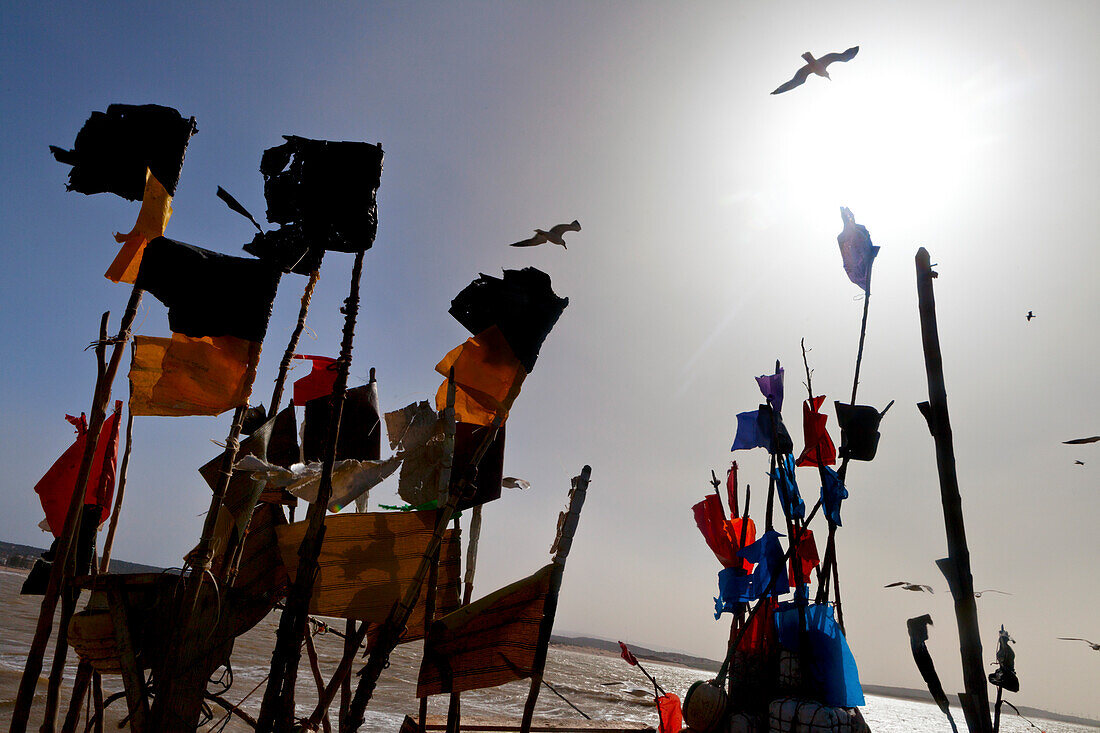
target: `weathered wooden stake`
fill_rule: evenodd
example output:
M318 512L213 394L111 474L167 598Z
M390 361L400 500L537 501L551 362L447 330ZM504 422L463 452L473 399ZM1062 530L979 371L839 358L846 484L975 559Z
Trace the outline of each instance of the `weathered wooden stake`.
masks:
M992 729L989 712L988 688L985 676L973 581L954 457L952 432L949 418L932 278L938 276L931 268L929 253L922 246L915 257L920 318L927 379L929 388L929 400L922 409L927 419L934 441L949 555L946 564L949 568L949 586L953 596L960 639L960 649L966 695L960 698L964 705L968 727L981 733L990 733Z
M591 466L584 465L580 474L572 479L568 509L559 515L557 534L552 550L554 554L548 592L546 597L530 687L521 722L521 733L530 733L535 707L543 678L548 646L552 632L566 562L584 504L591 475Z
M115 500L106 535L99 569L99 573L107 573L109 569L111 554L120 511L122 505L127 481L128 467L132 447L133 415L127 406L127 420L125 432L126 444L120 466Z
M311 273L302 295L298 319L279 366L279 370L268 413L269 418L277 414L279 410L291 362L304 329L312 297L320 275L320 262L318 268Z
M325 684L321 673L317 654L312 632L307 631L305 637L305 641L308 659L317 689L319 698L325 691ZM321 718L322 726L324 733L332 733L332 727L327 708Z

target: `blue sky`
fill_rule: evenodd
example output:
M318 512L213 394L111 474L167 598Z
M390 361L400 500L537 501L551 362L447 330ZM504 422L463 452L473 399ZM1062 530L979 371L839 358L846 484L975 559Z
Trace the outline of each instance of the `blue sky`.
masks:
M431 396L440 382L433 365L467 335L446 313L450 298L479 273L534 264L571 303L550 337L510 419L506 471L534 484L487 507L477 587L486 592L544 563L571 475L590 462L594 479L563 592L558 627L720 656L729 628L709 615L718 566L694 528L689 507L705 495L710 470L728 467L735 413L756 407L755 382L779 357L788 369L788 422L799 435L800 337L808 340L815 389L843 399L849 392L862 303L843 273L835 244L841 205L848 205L880 246L859 401L881 407L894 398L877 460L852 466L838 551L850 640L867 682L920 686L905 637L905 617L933 613L933 653L949 690L960 689L950 599L932 561L946 554L932 442L914 404L926 398L911 257L926 245L942 274L936 285L950 404L976 584L1015 593L979 601L988 658L1002 622L1017 639L1023 703L1098 717L1096 656L1054 636L1098 637L1095 517L1100 513L1095 446L1070 448L1059 441L1098 432L1096 192L1100 167L1096 36L1100 7L1085 3L923 4L542 3L199 4L182 7L0 3L0 223L4 417L0 422L0 538L44 545L34 482L72 439L62 415L87 410L95 370L88 344L104 309L120 315L128 292L100 277L117 248L110 234L131 227L138 206L110 196L65 193L65 169L49 157L48 144L69 145L88 114L114 102L166 104L197 118L167 235L230 254L251 238L250 226L213 196L222 184L258 216L264 211L259 155L286 135L381 142L386 151L376 246L367 254L352 382L360 384L375 365L386 410ZM115 556L173 566L194 545L209 496L195 469L213 455L228 429L227 415L217 418L140 418ZM351 256L327 257L302 352L336 353ZM265 402L305 279L291 277L281 287L253 400ZM806 49L818 55L860 44L856 59L786 95L768 94L796 70ZM578 218L584 227L561 248L509 249L533 229ZM736 455L760 509L767 460L758 452ZM165 309L147 296L136 332L167 336ZM899 578L934 584L935 597L881 589ZM798 472L804 496L816 496L813 472ZM395 491L384 484L371 499L391 504Z

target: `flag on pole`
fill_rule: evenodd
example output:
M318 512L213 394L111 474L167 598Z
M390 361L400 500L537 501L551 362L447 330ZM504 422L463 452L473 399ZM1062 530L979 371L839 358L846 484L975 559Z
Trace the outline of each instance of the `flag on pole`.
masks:
M869 295L871 274L873 262L880 248L872 244L868 230L855 222L853 213L847 207L840 207L844 228L837 238L845 270L850 280Z
M621 649L621 657L629 664L633 666L637 666L638 662L636 658L626 645L620 641L618 643Z

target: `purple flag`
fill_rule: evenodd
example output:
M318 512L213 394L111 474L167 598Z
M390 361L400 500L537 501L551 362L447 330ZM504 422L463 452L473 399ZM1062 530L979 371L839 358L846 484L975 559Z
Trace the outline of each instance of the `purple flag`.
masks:
M873 262L880 248L872 244L868 229L854 222L854 216L848 208L841 206L841 213L845 228L837 238L845 271L852 282L869 294L871 273Z
M783 383L784 369L780 366L774 375L763 375L755 378L764 397L770 400L773 407L776 412L781 412L784 393Z

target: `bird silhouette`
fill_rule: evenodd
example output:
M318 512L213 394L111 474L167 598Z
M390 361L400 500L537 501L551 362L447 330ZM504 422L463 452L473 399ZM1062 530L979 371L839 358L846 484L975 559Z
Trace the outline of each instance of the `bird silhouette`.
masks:
M501 484L505 488L510 488L524 490L529 489L531 486L530 482L521 478L511 477L504 477Z
M986 590L976 591L974 593L975 598L981 598L984 593L996 593L1004 595L1013 595L1010 593L994 589L984 589Z
M528 239L513 243L509 246L518 247L525 247L536 246L548 242L560 245L567 249L563 236L565 232L574 231L572 232L581 231L581 227L578 220L575 220L568 224L560 224L553 227L548 231L539 229L534 229L535 235Z
M1075 465L1082 465L1082 466L1086 465L1085 462L1084 462L1080 460L1075 460Z
M830 53L816 60L810 52L802 53L802 58L806 60L807 64L798 70L793 78L770 93L776 95L790 90L803 84L811 72L831 80L827 68L831 63L839 61L846 62L855 57L859 50L858 46L847 49L842 53Z
M1090 437L1080 438L1063 441L1063 444L1069 444L1073 445L1094 443L1100 441L1100 436L1092 436Z
M908 582L904 581L898 581L884 586L884 588L899 587L899 586L905 590L920 592L926 591L930 593L934 594L932 587L928 585Z
M1059 640L1067 640L1082 641L1089 645L1094 651L1100 651L1100 644L1095 643L1090 641L1086 639L1074 637L1058 637Z
M1033 318L1035 318L1036 317L1033 312L1030 309L1025 317L1029 323Z

